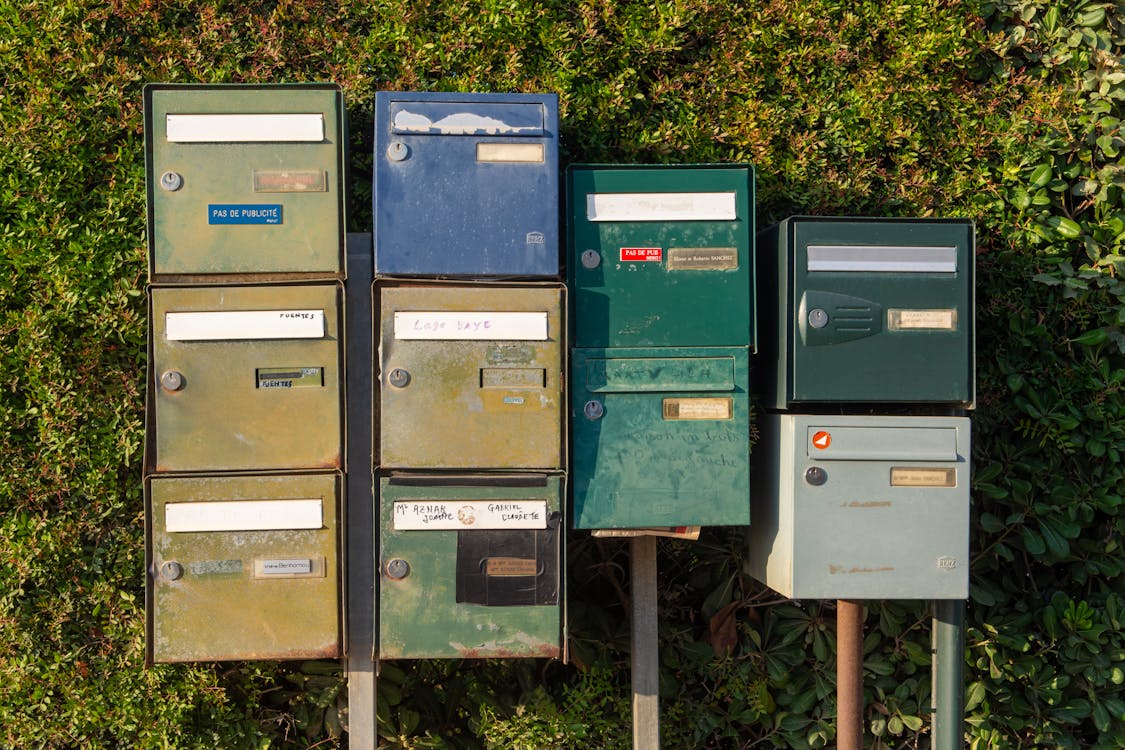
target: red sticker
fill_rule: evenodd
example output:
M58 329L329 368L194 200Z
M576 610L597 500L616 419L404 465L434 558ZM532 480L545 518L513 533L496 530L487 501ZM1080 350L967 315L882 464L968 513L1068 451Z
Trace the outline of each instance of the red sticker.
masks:
M658 247L622 247L620 250L620 258L621 262L662 262L662 248Z
M828 448L831 443L831 436L829 432L823 430L814 433L812 440L814 447L823 450Z

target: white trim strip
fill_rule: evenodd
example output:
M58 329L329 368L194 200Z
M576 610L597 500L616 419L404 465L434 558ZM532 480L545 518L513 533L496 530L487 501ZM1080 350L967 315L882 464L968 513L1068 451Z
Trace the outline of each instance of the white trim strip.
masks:
M694 193L587 193L587 220L593 222L666 221L708 221L737 219L737 196L735 192L702 192Z
M406 311L394 313L394 337L398 340L519 340L548 341L548 314L544 312L426 312Z
M166 114L166 138L168 142L185 143L283 142L321 142L325 139L324 114L293 114Z
M165 507L165 528L168 533L241 531L294 530L319 529L323 527L323 505L321 499L296 499L292 500L259 500L169 503Z
M171 341L259 340L282 339L319 339L325 337L325 315L323 310L309 309L305 310L183 312L167 312L165 319L165 339Z
M864 245L849 246L827 245L808 245L807 250L807 271L812 272L878 272L933 273L957 273L957 248L944 246L886 246Z

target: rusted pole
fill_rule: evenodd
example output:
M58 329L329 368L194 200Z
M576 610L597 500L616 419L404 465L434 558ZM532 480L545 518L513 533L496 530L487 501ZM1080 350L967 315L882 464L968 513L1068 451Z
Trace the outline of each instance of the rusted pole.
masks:
M837 600L837 750L861 750L863 745L863 677L862 673L863 613L863 603L857 601Z
M632 682L633 750L659 750L660 746L658 685L659 677L659 651L657 625L657 546L655 536L639 536L631 538L632 659Z

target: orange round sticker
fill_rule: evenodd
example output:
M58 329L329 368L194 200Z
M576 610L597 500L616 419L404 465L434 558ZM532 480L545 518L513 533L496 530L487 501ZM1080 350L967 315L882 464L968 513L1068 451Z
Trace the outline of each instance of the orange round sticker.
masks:
M828 448L831 443L831 436L829 432L821 430L823 431L818 431L813 435L812 442L815 447L822 450Z

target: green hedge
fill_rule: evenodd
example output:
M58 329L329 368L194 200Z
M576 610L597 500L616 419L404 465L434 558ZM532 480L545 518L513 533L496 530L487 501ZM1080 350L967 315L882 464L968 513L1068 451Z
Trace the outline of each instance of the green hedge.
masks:
M974 747L1125 747L1125 601L1122 494L1125 489L1125 293L1123 132L1125 8L1095 1L811 0L807 2L472 0L196 3L179 0L0 2L0 250L0 747L139 747L278 748L346 745L346 689L333 663L143 666L143 543L140 461L143 432L145 233L141 87L144 82L336 81L345 88L352 130L350 229L369 227L372 99L377 89L559 92L565 161L630 162L750 161L757 166L762 224L794 213L972 217L978 228L979 405L974 421L973 561L966 655L968 737ZM662 722L665 747L824 747L834 742L834 603L785 602L741 574L745 546L738 531L707 530L696 544L661 543ZM626 545L574 533L569 541L572 662L387 663L380 681L380 731L387 748L627 747L629 714ZM871 747L924 747L929 735L929 611L923 603L871 602L865 626L866 732Z

